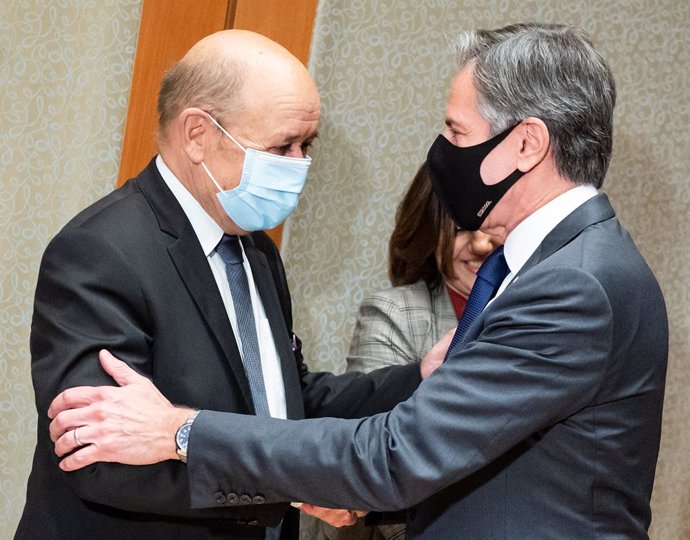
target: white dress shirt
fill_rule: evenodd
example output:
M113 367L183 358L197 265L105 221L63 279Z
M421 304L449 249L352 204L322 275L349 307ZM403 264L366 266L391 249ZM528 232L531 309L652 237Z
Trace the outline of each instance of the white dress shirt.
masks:
M500 286L494 299L498 297L513 279L549 233L564 219L585 202L598 194L596 188L591 185L584 185L575 187L560 195L540 208L521 222L508 236L504 245L504 255L510 271Z
M240 353L243 357L242 345L231 292L225 271L225 264L215 249L223 237L224 232L216 222L210 217L199 203L175 176L170 170L159 155L156 159L156 165L162 177L183 209L198 238L211 269L227 313ZM247 275L261 358L261 363L269 410L272 417L287 419L284 385L280 363L269 323L263 305L256 289L250 265L242 247L244 268Z

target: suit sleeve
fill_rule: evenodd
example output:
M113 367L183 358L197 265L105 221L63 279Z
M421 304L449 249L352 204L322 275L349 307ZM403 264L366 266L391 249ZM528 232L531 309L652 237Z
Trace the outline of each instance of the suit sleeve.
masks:
M36 292L31 334L32 373L38 413L38 451L51 453L56 471L59 466L48 433L47 409L54 396L68 387L87 385L113 385L114 381L102 371L97 356L100 348L107 348L144 375L152 376L154 367L152 363L153 351L152 322L147 309L147 300L127 259L117 248L95 233L76 228L69 228L62 231L49 245L42 260ZM75 472L58 472L78 496L88 502L129 511L190 518L236 517L232 509L191 510L186 466L178 462L170 461L150 466L137 467L111 463L99 463Z
M390 511L409 507L482 468L527 437L572 415L590 402L603 381L612 341L612 312L606 293L591 275L581 270L566 267L541 269L516 282L487 309L480 334L460 350L424 382L409 400L396 406L391 412L360 420L312 419L302 421L248 420L236 415L202 411L191 430L189 461L194 507L215 506L211 494L216 484L229 488L239 485L250 485L266 494L267 500L300 500L324 506ZM196 453L197 445L217 449L217 453Z
M365 297L360 307L347 359L347 371L369 372L375 369L391 365L418 364L421 360L421 354L415 350L410 338L413 334L405 302L395 294L399 289L391 289L381 294L375 294ZM362 520L367 527L376 527L377 534L384 538L402 538L405 529L406 511L381 513L369 512ZM339 534L334 528L334 536Z

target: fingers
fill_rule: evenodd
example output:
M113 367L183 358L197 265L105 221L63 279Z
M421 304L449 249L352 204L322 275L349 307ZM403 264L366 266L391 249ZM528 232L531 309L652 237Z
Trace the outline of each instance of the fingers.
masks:
M80 469L87 466L100 461L109 461L100 451L98 446L91 444L82 447L62 460L59 465L62 470L68 472ZM80 430L79 434L80 440L82 437L82 430ZM69 437L69 433L65 435Z
M105 349L102 349L99 353L99 360L104 370L121 386L150 381L131 368L124 362L118 359Z
M61 412L66 410L84 407L96 401L103 400L105 395L111 387L88 387L84 386L71 388L63 391L52 401L47 413L49 418L53 419Z
M104 414L100 405L93 405L67 409L62 411L57 414L49 426L50 437L53 442L55 442L66 433L71 431L80 426L90 425L94 424L102 419ZM84 430L79 430L79 437L82 442L84 441Z
M92 431L87 425L80 425L66 430L56 438L54 450L56 454L61 457L81 447L89 445L92 441ZM78 429L78 436L76 434Z
M453 328L444 335L432 348L425 356L422 360L420 367L422 378L425 379L429 377L436 369L442 365L455 332L455 328Z
M298 508L305 513L323 521L334 527L340 527L349 526L355 524L359 516L366 514L366 512L350 511L351 510L325 508L312 505L308 503L302 503Z

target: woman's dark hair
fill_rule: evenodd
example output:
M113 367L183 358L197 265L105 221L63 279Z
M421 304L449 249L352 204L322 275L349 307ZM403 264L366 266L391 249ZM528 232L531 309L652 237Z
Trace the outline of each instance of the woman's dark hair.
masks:
M417 172L396 211L395 224L389 243L388 275L393 286L408 285L423 279L431 289L441 285L443 275L450 279L454 275L452 257L456 228L455 224L443 209L432 188L431 180L425 162ZM438 247L441 254L441 268L437 266L435 254Z

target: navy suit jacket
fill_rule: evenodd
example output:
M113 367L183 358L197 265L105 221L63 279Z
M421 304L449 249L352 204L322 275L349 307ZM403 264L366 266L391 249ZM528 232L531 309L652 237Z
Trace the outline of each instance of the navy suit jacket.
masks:
M141 468L104 462L73 473L61 472L49 438L47 408L57 393L71 386L115 384L101 369L96 354L105 347L150 378L171 402L189 406L254 415L249 386L227 314L210 267L191 225L152 161L139 176L82 212L60 231L46 249L39 272L31 334L32 375L38 414L37 444L28 485L26 506L16 534L18 538L263 538L265 526L277 525L289 507L285 499L267 504L258 493L249 497L243 488L225 497L223 508L192 510L185 464L171 461ZM278 250L265 233L253 233L242 241L271 328L282 368L288 417L361 415L388 409L412 392L421 379L415 366L381 371L371 377L307 372L299 348L293 351L291 302ZM289 518L283 528L283 538L296 538L297 532Z
M621 227L606 196L598 195L567 216L545 239L514 280L471 326L463 343L433 375L423 382L411 398L388 413L361 420L318 419L299 422L253 419L205 411L196 420L190 435L189 470L194 507L215 507L213 492L250 485L271 500L292 499L339 507L385 511L408 508L408 535L421 539L471 538L476 539L644 538L650 522L650 499L659 444L668 343L667 317L660 287L626 231Z

